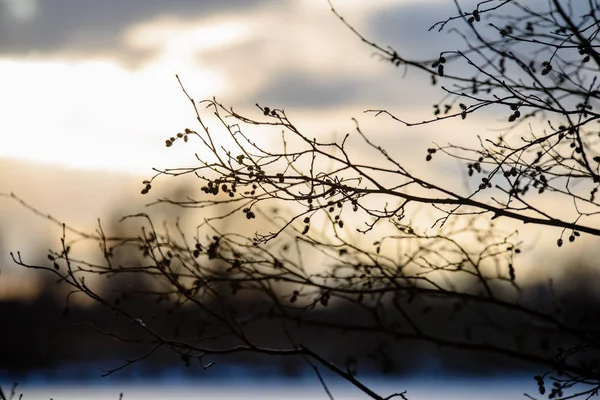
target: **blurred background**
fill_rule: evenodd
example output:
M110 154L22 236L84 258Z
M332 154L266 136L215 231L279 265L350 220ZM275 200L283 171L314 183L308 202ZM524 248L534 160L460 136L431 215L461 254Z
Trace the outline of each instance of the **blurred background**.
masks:
M189 93L197 100L216 96L219 101L249 115L261 115L254 103L284 109L301 130L319 138L341 136L355 128L350 117L357 117L368 136L391 151L421 177L464 187L464 168L453 159L441 159L424 167L425 150L433 141L461 143L474 135L493 132L497 119L473 116L467 125L451 120L439 125L407 128L384 118L362 113L367 109L386 109L411 121L430 117L433 104L441 97L439 89L428 84L430 77L395 68L382 61L332 14L326 0L103 0L0 0L0 207L0 383L5 389L16 380L25 399L78 397L84 389L88 398L117 398L122 385L127 388L124 399L147 396L148 383L183 386L201 383L205 396L225 398L278 397L287 386L301 398L327 398L315 377L303 367L287 360L230 359L209 370L186 369L175 356L164 353L103 380L99 369L114 367L125 358L137 354L136 349L99 334L93 327L121 323L94 304L81 302L64 315L64 296L52 277L15 266L8 253L20 251L26 261L45 260L48 249L60 243L61 227L25 208L8 195L12 192L40 211L81 230L95 230L98 219L117 230L120 216L141 211L152 198L140 196L141 181L153 175L152 168L195 166L195 152L202 158L204 149L178 145L165 149L164 140L187 127L195 127L195 116L174 75L178 73ZM517 363L501 362L476 355L468 356L427 346L407 346L400 351L404 362L389 375L370 370L369 375L380 387L411 386L414 399L432 397L450 386L458 398L460 388L477 392L480 384L522 393L521 386L498 384L498 376L528 379L532 370ZM450 0L332 0L337 9L360 33L384 46L391 45L406 57L434 58L456 38L445 33L427 32L432 24L456 12ZM525 243L519 275L543 304L547 279L553 277L572 300L572 307L594 308L598 303L588 283L596 253L585 237L559 253L554 245L556 233L518 227ZM199 189L163 179L153 197ZM358 346L360 338L344 341L332 339L331 353ZM339 382L343 398L364 398ZM178 211L157 210L165 218L173 218ZM187 390L169 398L196 398ZM332 310L333 318L343 318L344 310ZM437 389L426 383L430 378L440 382ZM263 140L280 140L277 131ZM560 280L569 267L569 281ZM226 382L239 383L234 391Z

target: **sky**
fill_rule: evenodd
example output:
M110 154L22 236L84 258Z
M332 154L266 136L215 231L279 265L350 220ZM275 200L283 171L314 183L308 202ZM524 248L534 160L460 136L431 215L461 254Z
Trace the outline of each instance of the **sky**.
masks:
M372 50L360 42L331 13L326 0L298 0L276 1L254 0L193 1L189 0L110 0L99 2L91 0L0 0L0 108L6 111L0 121L0 132L5 132L0 156L80 168L143 174L153 166L173 165L186 156L177 151L165 152L163 140L193 123L193 114L175 79L177 73L191 94L198 99L214 97L241 106L253 106L257 101L307 113L314 111L347 111L346 119L375 103L401 104L406 101L386 81L397 75L393 68L372 58ZM375 38L391 41L397 36L409 34L412 28L427 28L436 18L426 11L437 1L418 2L409 0L370 2L339 0L333 3L354 25ZM407 45L419 50L421 44L412 39Z
M448 131L456 141L463 140L455 132L465 133L459 121L451 121L440 128L408 128L362 112L369 108L385 108L408 119L417 120L431 116L432 104L442 97L428 83L429 77L405 72L382 61L335 17L325 0L0 0L0 170L0 194L14 192L36 207L72 224L94 225L97 217L109 214L126 198L131 207L145 204L139 195L140 181L152 175L151 169L195 165L194 151L202 157L202 148L165 147L164 140L186 128L196 126L194 114L175 77L178 73L187 90L197 100L215 97L223 103L256 116L260 115L254 103L286 109L287 114L304 131L319 136L340 135L355 128L351 119L356 116L372 137L388 149L394 149L408 165L422 165L428 144L435 140L450 141ZM429 26L455 12L450 0L331 0L338 11L365 36L385 46L391 45L404 55L434 59L451 38L445 33L427 32ZM0 216L0 227L11 227L11 232L3 238L3 248L13 250L50 230L6 198ZM461 183L456 164L453 159L433 165L422 174ZM469 118L471 129L486 130L486 119ZM0 285L0 298L8 290L9 284Z

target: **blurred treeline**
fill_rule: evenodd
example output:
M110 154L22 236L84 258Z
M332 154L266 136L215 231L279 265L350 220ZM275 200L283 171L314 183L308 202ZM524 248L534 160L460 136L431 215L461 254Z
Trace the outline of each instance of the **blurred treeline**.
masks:
M75 295L66 307L65 299L68 289L51 274L43 271L28 271L17 275L7 256L14 245L10 240L18 230L32 229L25 234L32 239L19 249L27 260L47 264L48 247L56 247L59 237L39 237L47 232L30 227L49 223L40 216L29 216L29 224L16 224L14 215L0 226L0 248L4 265L0 265L0 280L27 287L25 280L36 279L35 292L24 296L0 296L0 377L19 380L32 376L66 379L97 378L101 368L113 368L127 359L135 358L147 350L145 345L124 342L110 336L106 332L134 338L141 333L132 324L113 314L107 308ZM289 335L296 341L310 346L324 356L359 373L378 374L409 374L433 370L464 374L540 371L521 359L504 357L489 352L452 348L436 342L369 331L348 333L343 329L331 329L290 320L285 323L266 317L248 327L247 333L255 343L272 348L291 346ZM556 334L546 326L533 324L521 315L495 306L466 304L447 298L418 298L402 300L404 309L422 329L446 340L466 340L474 343L502 345L521 353L551 355L560 347L568 347L570 339ZM152 291L153 282L142 274L133 274L117 279L99 278L95 283L100 291L167 337L189 341L196 337L208 337L220 332L220 328L206 320L194 306L177 306L170 300L158 302L155 296L122 296L122 291L142 293ZM534 282L522 287L521 296L530 307L553 314L570 324L592 332L599 329L600 304L594 285L598 278L584 261L567 261L567 256L563 262L567 279L554 281L551 288L547 282ZM311 371L302 357L263 357L246 353L240 353L221 357L208 357L202 363L216 362L213 369L227 371L227 367L246 368L250 372L258 369L293 376ZM164 350L133 366L116 373L124 378L132 374L155 375L175 368L194 374L203 374L202 365L196 361L187 366L177 354ZM318 307L311 312L311 318L338 327L347 324L372 325L372 316L353 303L331 302L328 307ZM104 228L111 233L139 235L138 229L130 230L117 222L122 215L145 209L139 191L142 185L132 187L127 181L128 197L116 203ZM235 295L228 284L219 289L231 308L249 310L264 307L265 297L242 292ZM72 186L71 201L102 195L86 191L91 187L98 188L97 181L81 178L81 185ZM176 206L154 207L160 219L175 221L181 212ZM76 207L79 214L89 215L89 221L95 221L97 209L60 203L57 197L52 204L59 204L63 209ZM171 188L156 197L185 198L192 190ZM226 337L207 343L215 347L231 345L230 338ZM120 254L123 259L135 260L140 254L134 247L131 254ZM562 301L560 311L552 309L558 298ZM196 226L192 218L184 229ZM2 182L5 187L14 186L15 182ZM382 314L394 314L392 307ZM105 186L106 193L116 188ZM239 231L245 225L234 224ZM48 203L37 203L40 209ZM34 193L24 197L35 199ZM255 229L248 225L248 234ZM408 326L403 332L412 332Z
M120 341L98 332L95 327L105 331L134 337L139 333L134 326L98 304L82 304L72 300L67 310L63 291L50 274L45 274L42 289L35 299L0 301L2 324L0 331L0 375L14 379L23 379L33 372L50 377L59 372L62 379L100 376L99 368L115 367L122 361L143 354L148 347ZM407 374L432 370L464 374L534 371L533 364L480 351L455 349L422 340L390 336L369 331L351 333L288 321L285 326L292 334L295 341L308 344L339 363L364 373ZM502 344L531 354L553 354L558 346L565 346L569 339L532 324L521 316L495 307L470 305L462 308L459 302L446 299L417 299L403 306L424 331L433 332L448 340L467 338L478 343ZM150 296L115 296L131 314L141 318L166 337L187 339L196 336L208 337L220 330L202 318L195 307L178 306L169 301L158 302ZM596 295L590 288L590 276L572 275L568 287L555 282L554 291L562 293L562 314L577 325L592 330L600 329L600 304ZM293 375L308 371L302 357L269 357L266 361L259 356L246 354L206 358L205 363L217 361L214 368L272 366L272 373ZM371 317L352 304L342 306L332 303L329 307L312 310L312 318L335 325L371 323ZM247 333L256 343L273 348L290 346L281 321L266 319L249 326ZM132 373L153 375L184 364L172 351L160 351L141 364L119 372L124 378ZM541 309L556 300L544 282L525 287L522 293ZM265 299L242 295L234 296L229 288L224 286L221 291L233 308L248 310ZM130 275L129 279L106 283L141 292L152 289L151 284L140 276ZM202 366L195 361L185 370L195 374L202 373ZM225 338L208 343L213 346L232 344Z

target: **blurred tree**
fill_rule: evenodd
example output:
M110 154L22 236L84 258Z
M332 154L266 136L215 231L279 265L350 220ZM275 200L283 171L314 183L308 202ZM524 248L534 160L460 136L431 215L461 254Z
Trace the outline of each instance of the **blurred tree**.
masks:
M444 155L460 161L473 190L441 185L412 172L393 153L372 141L355 120L355 131L340 140L322 141L302 133L282 109L256 105L262 116L242 115L214 100L195 101L181 85L196 114L199 127L188 128L165 141L167 147L196 143L212 155L187 168L163 169L143 183L142 194L148 194L161 176L194 175L201 183L202 196L177 200L162 198L157 202L206 212L191 239L178 222L170 229L158 229L146 213L125 217L141 221L140 234L111 237L100 229L94 235L65 230L61 248L48 254L51 266L27 264L18 253L13 257L19 265L52 271L73 287L131 322L137 331L106 332L114 337L147 345L147 352L105 373L109 374L147 357L161 347L175 351L186 365L196 364L208 369L217 357L244 353L299 358L309 364L329 394L321 370L334 372L374 399L407 398L405 392L380 396L360 380L360 373L376 366L385 372L411 369L396 349L408 341L431 344L463 353L491 354L495 360L512 359L541 371L535 377L539 393L550 398L592 397L600 390L599 342L596 315L573 307L568 298L528 296L518 278L517 259L522 247L516 232L497 227L496 219L518 221L555 232L558 247L586 235L600 237L597 221L600 154L597 105L598 99L600 4L596 1L563 1L486 0L468 9L455 0L456 13L430 27L430 31L453 31L463 41L427 60L410 60L397 51L368 40L332 7L337 18L392 66L423 72L423 85L436 85L444 97L434 105L431 119L413 123L386 110L368 110L408 126L431 125L456 117L468 125L474 113L506 117L506 129L494 138L477 137L472 145L434 145L422 151L427 162ZM127 303L134 296L148 296L166 304L171 315L194 307L197 319L174 329L151 313L143 317ZM100 293L88 276L103 275L112 278L125 274L147 278L143 291L129 285L115 287L116 294ZM71 257L72 243L83 238L99 241L103 259L100 263ZM282 133L279 144L262 144L246 131L258 128ZM415 221L433 216L429 226ZM219 228L227 220L229 230Z

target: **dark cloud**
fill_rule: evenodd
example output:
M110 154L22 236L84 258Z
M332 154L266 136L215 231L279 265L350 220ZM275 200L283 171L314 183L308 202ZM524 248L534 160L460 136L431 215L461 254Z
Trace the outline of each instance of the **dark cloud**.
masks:
M266 85L257 92L248 95L246 101L274 107L322 108L355 105L368 108L386 107L392 105L414 105L431 95L421 81L402 79L400 72L390 65L389 70L376 76L356 76L339 77L327 75L315 75L301 71L286 71L270 80ZM413 92L411 96L406 95L408 88L416 88L419 87L422 93ZM374 62L367 58L364 63Z
M392 9L387 9L373 14L368 25L368 32L364 32L368 38L383 46L391 46L400 52L404 57L435 58L443 50L447 50L452 41L458 41L457 37L444 32L438 33L437 30L427 31L430 27L436 23L456 14L456 9L452 3L447 1L438 3L424 1L404 5L400 5Z
M283 72L269 81L266 86L252 96L261 104L271 104L278 107L314 107L318 108L335 106L341 103L350 103L356 100L363 94L369 94L364 90L367 82L359 77L343 78L316 76L299 71Z
M206 17L217 13L248 11L266 6L271 0L100 0L43 0L38 2L39 11L33 19L24 21L13 16L5 5L0 4L0 55L51 55L55 54L88 56L96 54L110 54L121 57L126 50L122 41L122 34L133 25L161 16L172 16L189 18Z

